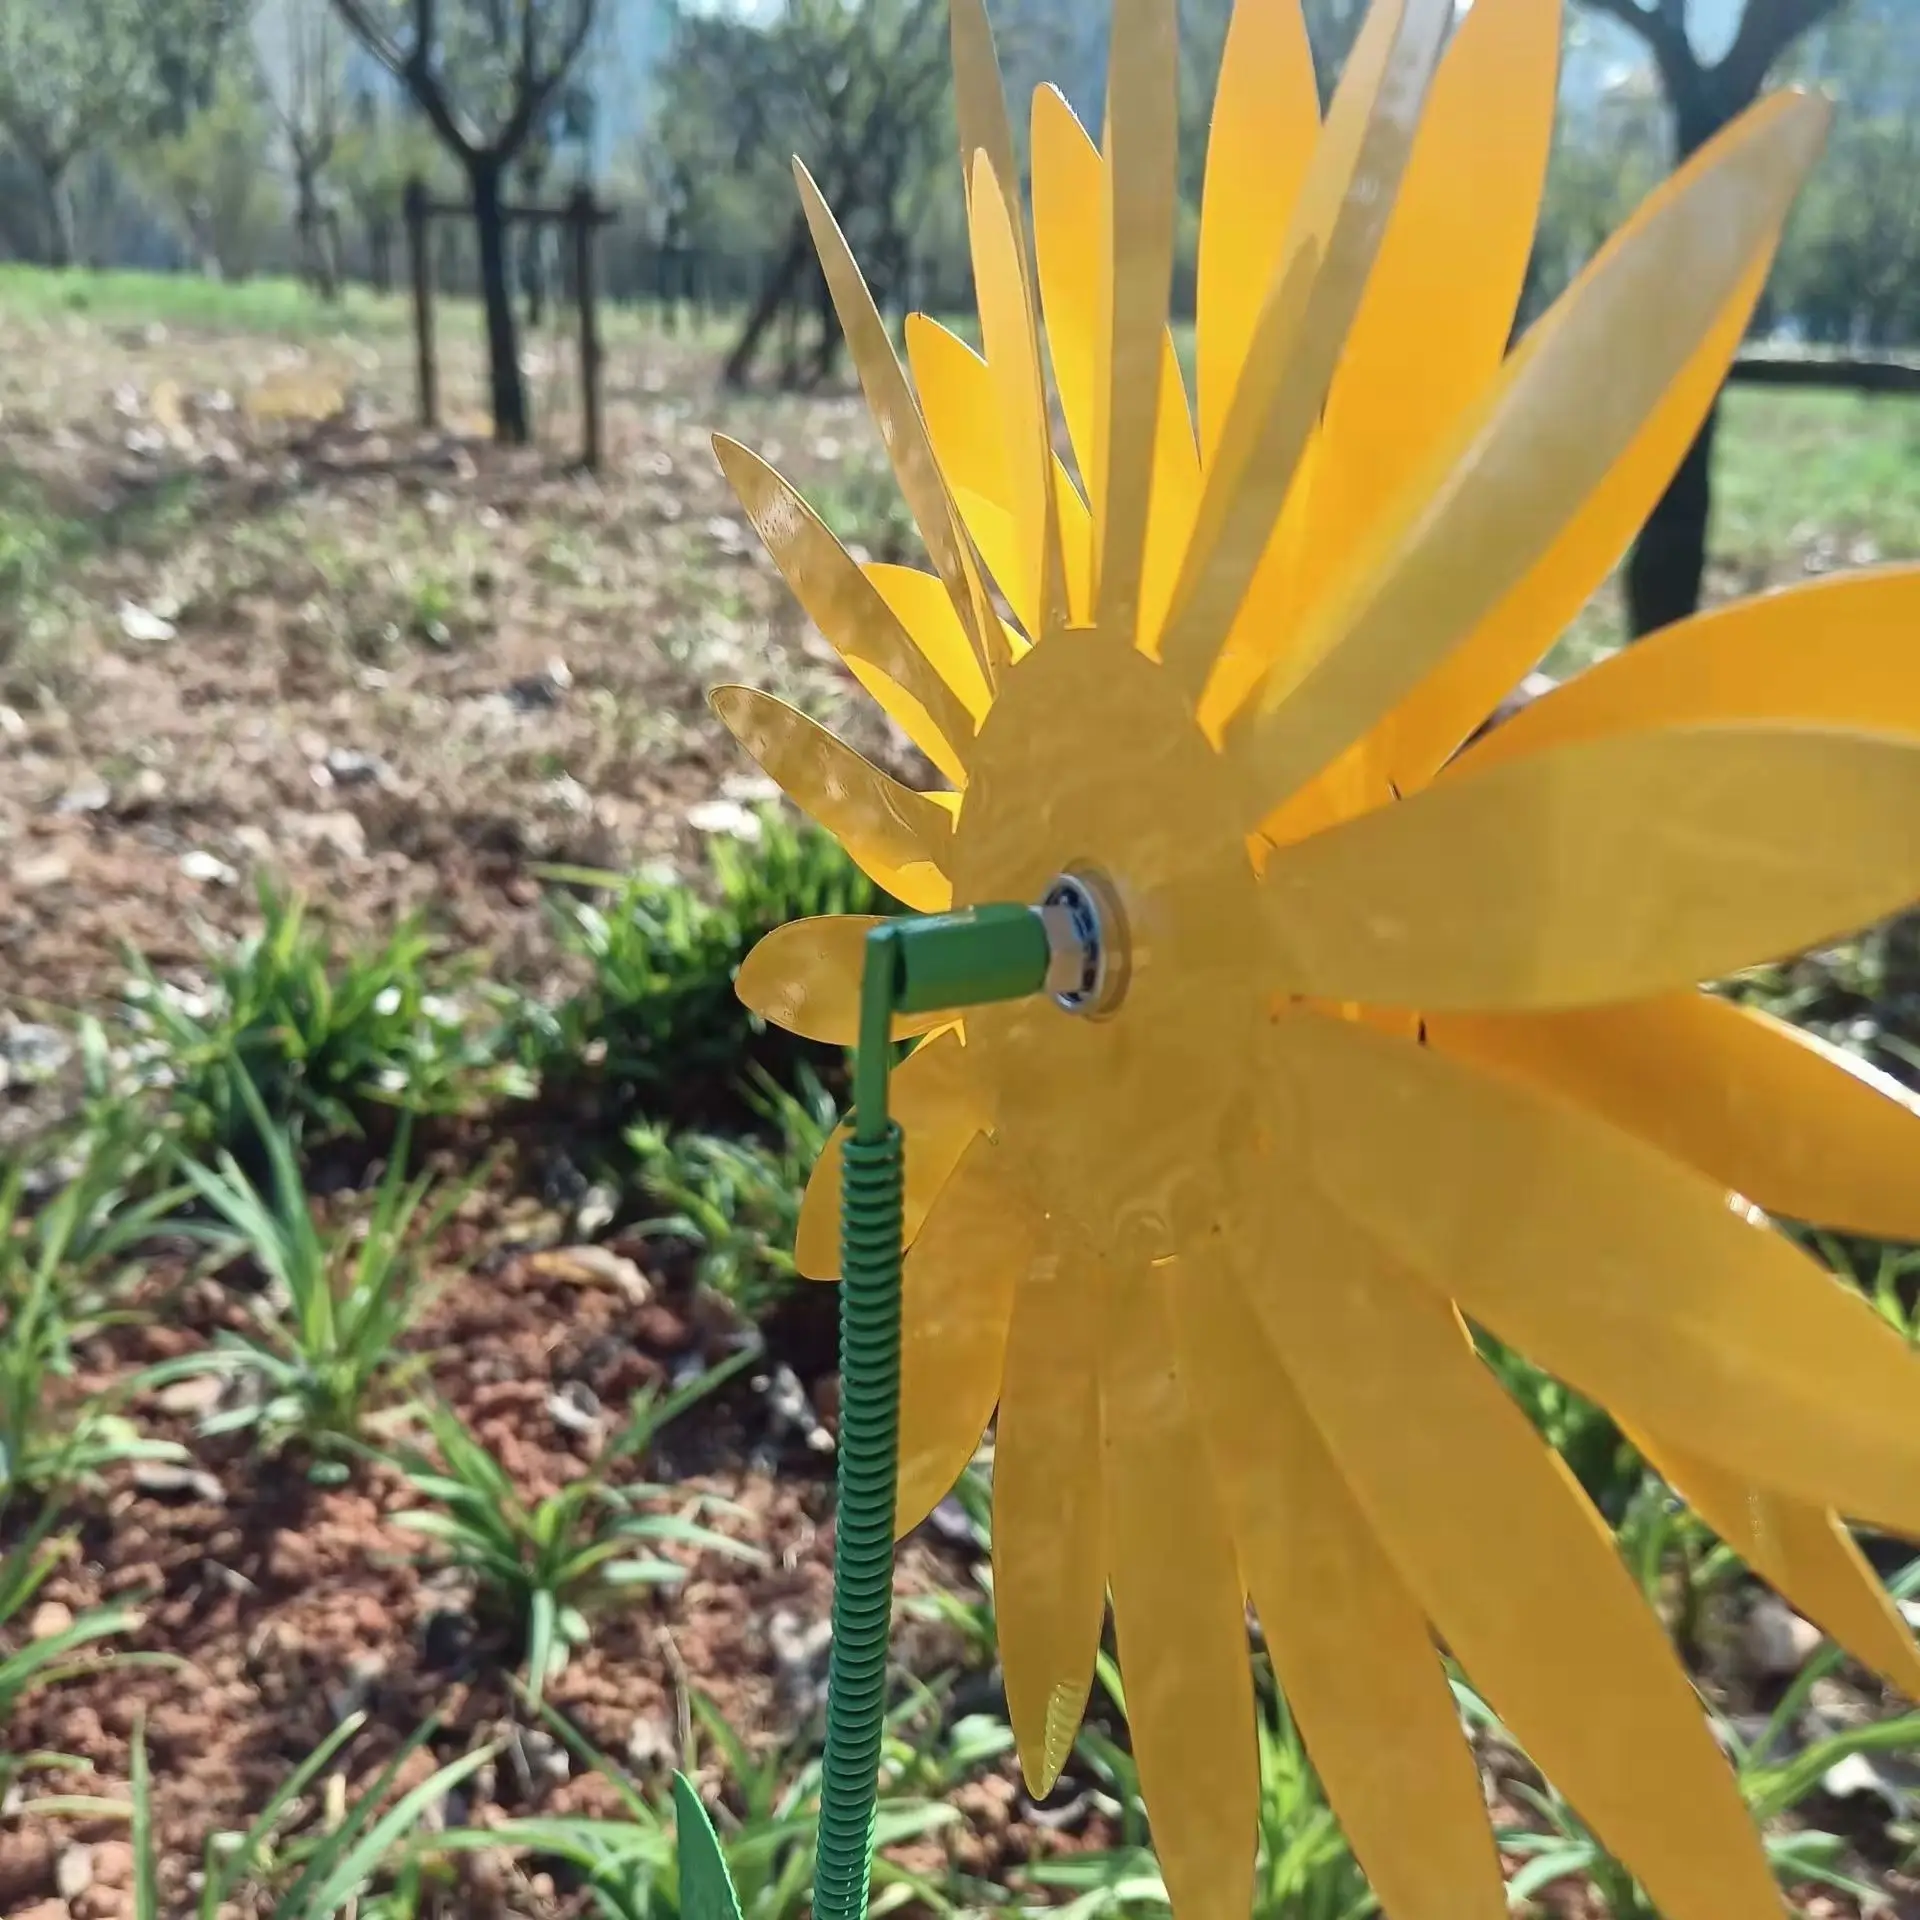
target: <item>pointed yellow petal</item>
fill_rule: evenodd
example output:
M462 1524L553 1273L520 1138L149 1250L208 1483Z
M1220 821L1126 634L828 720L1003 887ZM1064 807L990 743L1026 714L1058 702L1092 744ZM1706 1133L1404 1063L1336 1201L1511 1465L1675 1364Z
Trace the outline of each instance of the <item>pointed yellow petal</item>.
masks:
M1424 784L1537 662L1612 570L1672 477L1722 385L1772 265L1771 241L1754 256L1720 300L1679 370L1632 437L1534 566L1477 625L1469 641L1447 656L1381 727L1392 772L1403 792ZM1720 167L1727 148L1750 137L1751 128L1738 120L1667 178L1593 259L1549 315L1526 336L1529 349L1555 316L1573 308L1621 256L1638 249L1643 233L1707 173Z
M924 657L951 689L974 721L984 718L992 699L965 628L939 576L908 567L873 561L862 570Z
M1659 208L1604 272L1583 280L1509 360L1499 380L1370 534L1340 583L1322 598L1305 630L1229 737L1234 758L1269 805L1296 790L1376 725L1457 648L1546 555L1680 373L1732 288L1775 241L1793 196L1820 149L1831 114L1825 102L1782 93L1751 110L1721 149L1719 162Z
M799 711L769 695L739 686L723 686L710 693L710 702L721 721L775 783L839 841L862 870L901 901L919 911L941 911L951 904L951 886L945 867L951 845L952 816L932 799L900 785Z
M1547 1009L1649 996L1799 951L1866 925L1920 897L1920 740L1762 723L1664 729L1592 738L1451 779L1270 855L1263 874L1285 989L1314 997L1429 1009Z
M972 715L919 650L857 564L797 492L778 473L742 444L717 434L712 441L725 476L800 604L866 687L945 777L964 786L964 753L973 736Z
M1344 347L1326 407L1324 458L1316 465L1296 593L1307 602L1351 552L1358 536L1492 381L1505 355L1534 237L1554 116L1562 21L1559 0L1479 0L1461 19L1439 66L1380 251Z
M1055 381L1068 433L1097 509L1102 471L1094 466L1100 336L1101 253L1099 232L1086 218L1087 207L1104 204L1106 169L1098 151L1057 90L1043 87L1035 96L1033 135L1036 252ZM1141 650L1157 653L1158 634L1200 496L1199 462L1178 357L1170 333L1163 329L1152 477L1138 627ZM1076 533L1063 496L1062 524L1076 622L1092 619L1091 594L1080 595L1075 569Z
M998 392L986 362L965 343L936 322L916 313L907 319L908 352L933 443L967 529L1017 617L1034 634L1040 630L1039 585L1029 570L1033 548L1016 516ZM1071 606L1078 621L1091 603L1092 525L1090 514L1057 455L1053 461L1055 493Z
M1671 1155L1776 1216L1884 1239L1920 1241L1920 1104L1898 1083L1842 1051L1784 1022L1706 994L1683 992L1648 1001L1539 1014L1504 1015L1434 1014L1426 1019L1430 1042L1453 1057L1567 1098Z
M1569 741L1641 727L1727 720L1778 720L1920 735L1920 568L1907 567L1823 580L1719 608L1651 635L1529 704L1461 754L1447 771L1447 778Z
M994 1599L1009 1713L1027 1786L1038 1797L1050 1792L1071 1750L1090 1689L1105 1610L1106 1567L1101 1519L1098 1346L1105 1276L1082 1241L1051 1235L1016 1287L996 1428L993 1491Z
M794 162L804 212L869 405L904 496L939 575L976 650L983 671L991 682L1007 662L999 651L1000 629L934 457L924 424L887 331L838 225L803 164Z
M1920 1702L1920 1652L1897 1607L1842 1522L1830 1512L1768 1490L1693 1453L1634 1433L1629 1438L1702 1520L1755 1572L1801 1613L1908 1699Z
M1001 1157L987 1135L976 1134L937 1198L906 1260L902 1288L902 1366L896 1535L918 1526L954 1486L976 1451L997 1399L1016 1284L1032 1265L1038 1233L1030 1212L995 1160Z
M1095 487L1096 626L1107 633L1138 638L1141 620L1141 592L1155 461L1177 207L1177 24L1172 0L1114 0L1107 94L1108 163L1104 171L1102 277L1102 362L1106 378L1105 405L1099 418L1100 480Z
M1244 1920L1251 1907L1259 1787L1242 1577L1201 1434L1197 1403L1210 1383L1184 1378L1176 1357L1165 1268L1112 1275L1102 1382L1103 1481L1115 1630L1133 1749L1160 1866L1175 1910L1198 1920Z
M1372 1530L1231 1275L1221 1264L1198 1262L1181 1270L1172 1288L1182 1373L1203 1382L1214 1465L1226 1490L1241 1563L1276 1670L1337 1817L1385 1910L1400 1920L1504 1920L1504 1890L1475 1765L1425 1619Z
M1778 1233L1750 1224L1719 1184L1579 1109L1369 1028L1298 1011L1274 1028L1275 1058L1311 1127L1308 1151L1319 1188L1396 1259L1502 1338L1624 1419L1798 1498L1907 1533L1920 1531L1920 1360L1865 1301Z
M972 1138L986 1125L986 1110L969 1068L965 1047L958 1032L948 1028L924 1040L890 1076L890 1106L907 1139L905 1162L904 1243L911 1249L928 1214ZM844 1121L830 1138L817 1163L804 1197L796 1235L795 1258L798 1271L808 1279L830 1280L838 1278L843 1146L849 1128Z
M986 361L998 409L1008 482L1008 501L1023 538L1022 577L1037 604L1038 625L1029 627L1030 638L1064 627L1068 622L1057 501L1052 481L1054 461L1034 310L1030 304L1020 236L986 155L975 156L976 188L969 201L969 229Z
M977 187L976 155L985 152L999 190L1010 193L1020 178L993 34L982 0L950 0L950 45L963 182L970 201Z
M1207 468L1202 499L1161 638L1161 657L1198 699L1256 573L1325 401L1341 350L1382 239L1411 147L1427 82L1452 10L1452 0L1377 0L1350 58L1296 211L1287 268L1264 304L1215 456ZM1319 262L1304 300L1297 279L1305 263Z
M1311 49L1298 0L1237 0L1226 36L1208 143L1199 240L1196 342L1197 383L1202 445L1211 460L1259 320L1263 298L1282 268L1294 205L1310 164L1321 125Z
M845 915L806 918L785 924L760 940L742 963L735 984L738 997L753 1012L786 1031L830 1045L853 1046L858 1039L858 1009L867 935L886 921L877 916ZM951 1021L950 1012L895 1015L894 1039L915 1038Z
M1436 1629L1530 1754L1641 1882L1667 1920L1745 1920L1781 1910L1760 1843L1694 1694L1595 1511L1471 1348L1446 1302L1394 1268L1285 1166L1290 1152L1309 1152L1322 1116L1316 1111L1287 1135L1267 1191L1275 1208L1268 1244L1289 1248L1288 1263L1246 1273L1247 1293L1360 1507Z
M1092 503L1098 507L1104 473L1095 461L1100 378L1102 241L1100 227L1089 211L1104 206L1107 170L1098 149L1057 87L1043 86L1035 91L1031 122L1033 224L1037 271L1054 382L1068 436Z

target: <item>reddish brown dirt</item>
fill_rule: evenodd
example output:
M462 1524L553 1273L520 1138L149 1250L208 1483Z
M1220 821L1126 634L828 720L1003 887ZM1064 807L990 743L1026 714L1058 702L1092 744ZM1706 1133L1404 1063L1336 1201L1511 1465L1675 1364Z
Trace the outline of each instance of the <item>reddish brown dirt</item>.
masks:
M350 1795L371 1784L405 1739L431 1715L439 1730L401 1771L402 1786L483 1743L505 1744L446 1816L476 1826L527 1813L616 1816L619 1798L603 1778L561 1761L509 1676L515 1652L477 1626L460 1585L418 1563L419 1542L390 1525L390 1515L415 1502L397 1473L375 1464L338 1489L313 1486L291 1462L260 1462L238 1442L195 1442L192 1420L166 1392L141 1407L151 1431L190 1442L214 1481L179 1496L142 1492L121 1478L85 1506L66 1562L42 1593L43 1629L109 1600L139 1599L144 1625L124 1644L173 1656L177 1667L106 1670L34 1696L8 1734L10 1747L72 1753L92 1770L35 1778L33 1788L125 1794L132 1732L144 1722L152 1760L158 1834L175 1902L210 1833L244 1827L296 1765L356 1707L369 1717L338 1768ZM740 1512L715 1524L763 1550L762 1564L693 1556L685 1582L599 1621L591 1643L549 1688L549 1701L580 1734L656 1791L678 1763L692 1694L707 1699L756 1753L783 1752L817 1703L818 1663L797 1669L780 1645L824 1620L831 1592L830 1487L818 1456L770 1440L765 1410L748 1377L665 1432L641 1471L671 1486L674 1507L701 1493L736 1502ZM645 1254L626 1249L493 1253L450 1275L413 1340L434 1384L497 1455L526 1499L537 1499L585 1470L588 1444L555 1424L548 1398L569 1383L585 1384L609 1407L685 1364L720 1358L726 1318L661 1276L657 1296L638 1308L604 1281L605 1255ZM115 1822L36 1821L30 1811L0 1832L0 1912L14 1914L56 1897L58 1857L77 1843L93 1847L93 1884L65 1905L71 1920L115 1920L131 1911ZM187 1350L243 1317L232 1287L160 1263L148 1285L171 1301L167 1321L101 1341L80 1389ZM1018 1822L1012 1777L999 1768L955 1796L964 1819L934 1851L974 1874L997 1878L1037 1851L1084 1843ZM496 1856L463 1864L469 1912L543 1920L577 1911L565 1876ZM895 1646L903 1668L931 1681L957 1672L963 1649L949 1631L903 1617ZM964 1567L932 1539L903 1550L902 1595L964 1581ZM709 1741L691 1758L697 1778L722 1797L728 1788Z

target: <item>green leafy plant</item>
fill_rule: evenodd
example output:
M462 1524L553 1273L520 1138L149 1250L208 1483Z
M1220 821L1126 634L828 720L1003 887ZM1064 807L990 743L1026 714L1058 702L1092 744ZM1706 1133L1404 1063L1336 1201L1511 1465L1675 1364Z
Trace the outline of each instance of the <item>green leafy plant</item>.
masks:
M660 1510L670 1490L648 1483L617 1483L612 1474L645 1454L662 1427L754 1357L745 1351L664 1400L637 1395L621 1428L605 1443L588 1473L535 1503L523 1501L506 1471L449 1407L431 1402L424 1412L437 1460L414 1448L402 1452L398 1462L414 1493L433 1503L393 1515L393 1525L436 1542L440 1559L474 1579L482 1621L505 1632L524 1660L527 1684L534 1698L590 1635L591 1615L642 1590L679 1582L686 1570L656 1550L678 1544L758 1562L760 1552L698 1523L698 1515L731 1509L703 1495L672 1514Z
M1253 1920L1363 1920L1378 1907L1320 1785L1283 1695L1263 1674L1258 1732L1261 1793ZM1117 1848L1034 1865L1025 1875L1034 1885L1073 1896L1060 1912L1076 1920L1109 1920L1170 1913L1170 1902L1148 1840L1146 1813L1133 1757L1091 1722L1082 1728L1075 1750L1081 1765L1097 1783L1104 1806L1120 1820L1122 1839ZM1098 1681L1117 1710L1124 1713L1124 1695L1117 1664L1103 1651L1097 1662Z
M211 980L203 992L169 985L139 956L131 956L126 1018L138 1036L130 1055L143 1081L163 1089L186 1146L251 1150L250 1115L236 1097L236 1070L252 1082L274 1121L298 1118L319 1135L354 1135L372 1111L385 1106L416 1114L447 1114L527 1091L523 1075L499 1055L500 1035L479 1030L468 1004L477 964L450 966L436 958L436 944L417 919L405 922L382 943L336 954L331 938L309 920L303 901L261 884L262 931L210 958Z
M671 1210L646 1225L647 1234L687 1240L699 1250L698 1278L731 1300L750 1319L758 1317L785 1289L796 1273L792 1254L802 1198L811 1172L838 1118L833 1100L814 1073L803 1064L798 1070L799 1092L788 1092L761 1068L751 1070L748 1100L771 1138L729 1138L643 1123L628 1130L626 1140L655 1204Z
M805 1044L766 1034L733 994L738 965L761 937L791 920L823 914L882 913L895 910L828 834L767 809L751 841L719 836L712 843L707 887L690 886L672 874L647 873L626 877L578 867L545 869L549 879L599 891L600 900L562 894L554 904L557 938L590 975L584 988L556 1007L527 1006L520 1019L519 1058L550 1086L565 1085L585 1072L654 1108L663 1103L680 1113L729 1095L755 1053L777 1072L788 1060L805 1057Z
M349 1804L343 1796L323 1795L329 1810L316 1828L288 1831L305 1797L366 1721L358 1712L344 1720L280 1785L248 1829L207 1837L194 1920L213 1920L242 1909L265 1920L371 1920L376 1909L397 1919L423 1910L416 1896L421 1873L404 1855L405 1843L430 1809L495 1756L496 1747L482 1747L449 1763L390 1801L403 1765L437 1730L429 1721L399 1748L369 1787ZM159 1859L153 1828L150 1767L143 1730L136 1730L132 1751L130 1804L88 1800L75 1810L121 1812L129 1815L135 1861L135 1920L163 1920L159 1891ZM369 1903L367 1890L379 1878L399 1882L399 1898Z
M323 1229L309 1204L292 1139L268 1115L257 1091L242 1076L238 1094L264 1145L272 1182L264 1194L225 1149L211 1169L182 1158L179 1169L192 1189L228 1230L211 1237L243 1246L270 1282L252 1333L223 1332L212 1349L166 1365L170 1377L210 1371L240 1376L260 1391L204 1420L203 1433L254 1428L270 1449L297 1442L314 1451L324 1476L337 1479L375 1399L399 1382L405 1370L398 1346L426 1303L422 1267L426 1249L489 1169L484 1165L436 1195L432 1172L407 1176L410 1123L403 1117L367 1219L338 1230Z
M32 1636L29 1609L63 1557L68 1541L56 1534L57 1514L50 1506L37 1516L23 1537L0 1559L0 1730L15 1723L15 1714L28 1693L111 1663L124 1663L132 1656L103 1652L99 1643L137 1628L140 1618L137 1606L125 1603L88 1610L55 1631ZM72 1756L46 1752L13 1753L0 1744L0 1795L29 1768L85 1766Z
M58 1383L71 1378L77 1343L127 1315L117 1302L123 1257L165 1219L181 1197L177 1188L133 1200L128 1195L130 1164L116 1138L101 1135L91 1142L76 1173L38 1210L27 1209L28 1165L20 1160L0 1174L0 1514L20 1493L43 1494L121 1462L184 1458L178 1446L142 1436L117 1405L144 1382L138 1378L123 1383L112 1393L62 1405Z
M452 1831L418 1843L426 1853L514 1848L577 1872L603 1920L680 1920L685 1911L680 1895L674 1818L668 1792L651 1797L559 1717L548 1714L548 1725L579 1760L609 1782L620 1797L624 1817L616 1819L530 1818L510 1820L482 1829ZM698 1742L703 1734L727 1770L731 1792L713 1822L744 1920L798 1920L809 1906L818 1826L820 1773L818 1758L801 1761L790 1751L755 1754L704 1698L691 1699L688 1770L699 1765ZM890 1731L875 1829L877 1848L871 1913L876 1919L907 1906L941 1916L955 1911L939 1887L885 1859L884 1850L924 1838L956 1819L953 1809L898 1790L898 1726Z

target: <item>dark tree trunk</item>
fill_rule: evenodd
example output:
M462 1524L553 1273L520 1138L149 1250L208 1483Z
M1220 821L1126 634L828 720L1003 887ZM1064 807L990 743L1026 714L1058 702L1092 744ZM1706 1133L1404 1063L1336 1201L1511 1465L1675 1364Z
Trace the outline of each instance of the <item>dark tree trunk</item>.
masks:
M310 174L303 174L296 181L296 228L300 249L302 274L324 302L333 303L340 297L333 236L327 212L321 204L317 188Z
M65 269L74 265L78 254L72 201L64 165L43 164L40 170L45 210L48 264L55 269Z
M394 225L389 217L383 215L369 218L367 225L368 268L373 287L384 294L393 290L393 259Z
M479 266L480 290L485 315L492 408L497 442L524 446L530 437L525 389L519 362L501 177L499 165L479 163L469 169Z
M723 374L724 382L731 386L745 385L750 376L753 362L766 335L793 300L805 269L812 256L805 228L798 224L789 234L786 247L763 282L761 290L726 361Z
M1631 633L1634 639L1691 616L1699 609L1704 578L1711 507L1712 454L1720 410L1717 400L1661 498L1656 504L1633 547L1627 571L1627 597Z

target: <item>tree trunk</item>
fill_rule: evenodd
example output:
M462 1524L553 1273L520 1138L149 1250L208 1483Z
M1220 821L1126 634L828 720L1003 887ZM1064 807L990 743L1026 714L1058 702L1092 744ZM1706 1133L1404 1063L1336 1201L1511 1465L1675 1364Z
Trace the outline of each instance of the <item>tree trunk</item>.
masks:
M760 292L724 365L723 380L729 386L745 386L762 341L794 297L805 266L813 258L804 225L797 225L789 234L786 247L764 280Z
M479 266L480 288L485 316L495 440L505 444L524 445L530 437L524 384L518 358L516 319L512 294L501 173L497 164L479 163L469 169Z
M1626 581L1631 635L1635 639L1693 615L1699 608L1704 577L1711 506L1712 453L1720 410L1717 399L1667 488L1649 516L1632 550Z
M56 269L65 269L74 265L78 255L73 207L64 164L43 163L40 170L45 209L48 265Z
M380 215L371 217L367 220L367 240L369 272L373 286L378 292L387 293L393 291L393 254L394 226L390 216Z

